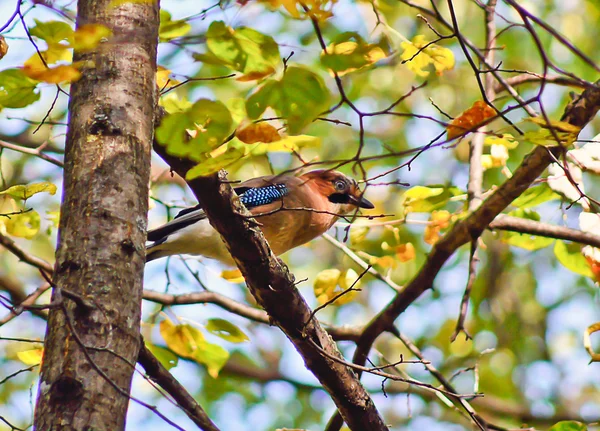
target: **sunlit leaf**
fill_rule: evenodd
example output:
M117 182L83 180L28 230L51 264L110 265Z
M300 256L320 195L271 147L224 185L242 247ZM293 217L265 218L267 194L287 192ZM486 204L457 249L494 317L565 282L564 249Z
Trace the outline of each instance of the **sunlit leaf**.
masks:
M159 39L162 42L166 42L176 38L181 37L185 35L191 31L191 25L187 21L183 20L172 20L170 13L163 9L160 9L160 16Z
M38 193L46 192L52 195L56 193L57 189L56 185L48 182L41 182L39 183L34 183L26 185L17 185L10 187L4 191L0 192L0 195L7 195L12 197L16 199L25 200Z
M232 120L230 113L223 103L206 99L200 99L184 112L177 112L166 116L156 130L156 137L159 143L165 146L167 153L174 156L186 158L196 161L200 161L206 158L207 153L220 146L231 132Z
M329 106L330 93L321 77L310 70L295 66L288 67L281 81L269 80L247 100L246 107L249 116L253 119L258 118L268 107L272 107L279 115L287 120L288 132L293 135L299 133L301 129L310 123Z
M356 225L352 225L349 236L351 245L357 245L363 242L370 230L368 226L360 226Z
M337 269L328 269L322 271L318 273L314 281L313 286L313 290L315 295L317 299L321 304L326 302L334 296L333 293L336 288L341 271Z
M221 273L221 277L226 280L232 283L243 283L245 280L239 269L234 269L232 270L223 270Z
M339 286L344 290L348 289L351 287L358 289L360 285L359 275L354 270L350 268L341 273L338 282Z
M260 79L272 74L281 61L277 43L270 37L248 27L231 28L221 21L213 21L206 34L208 50L212 56L220 61L222 65L245 74L245 80Z
M28 239L33 238L39 231L41 223L41 217L35 210L31 210L18 214L14 214L10 216L10 218L3 220L4 225L7 233L13 236L22 237Z
M583 423L575 421L561 421L552 426L548 431L587 431L588 427Z
M495 116L496 114L495 110L483 101L476 101L470 108L466 110L453 120L447 128L447 135L448 139L452 139L457 136L464 134L466 131L475 129L480 124L486 120Z
M255 155L259 155L267 153L282 152L291 152L306 148L318 148L321 144L321 139L317 137L308 135L296 135L294 136L288 136L274 142L266 144L263 143L259 144L252 148L251 154Z
M539 126L539 130L526 132L523 136L522 139L530 142L536 145L548 147L559 145L565 147L570 147L576 140L581 128L566 122L552 120L548 123L545 118L541 117L527 118L525 121L533 123Z
M570 159L587 172L592 172L596 174L600 174L600 142L588 142L581 148L570 150L568 153ZM600 141L600 135L595 136L592 141Z
M431 64L433 64L438 75L442 75L444 71L454 69L455 61L454 55L450 49L434 44L430 44L423 35L416 35L412 41L408 41L402 42L401 46L403 50L401 58L407 65L409 69L419 76L425 77L429 75L429 71L425 71L424 68Z
M226 320L222 319L215 318L213 319L209 319L206 326L207 331L217 336L233 343L240 343L244 342L249 341L248 337L242 330L232 323Z
M567 244L561 240L557 240L554 249L554 253L560 263L568 269L583 276L594 278L594 275L586 259L583 255L581 249L581 245L575 243Z
M168 370L178 365L179 358L175 354L169 350L151 343L146 342L145 344L148 349L164 367Z
M62 42L72 42L74 31L70 25L62 21L51 21L43 22L35 19L36 26L30 29L29 32L32 36L42 39L50 46L59 44Z
M34 349L22 351L16 353L18 359L26 365L37 365L41 363L43 355L43 348Z
M268 0L260 0L261 2L270 5L274 10L282 6L292 17L297 18L313 17L319 21L324 21L333 16L332 8L337 2L337 0Z
M73 82L78 80L81 76L81 72L73 65L59 65L48 68L36 54L24 63L23 72L26 75L30 78L40 81L56 84L67 82Z
M396 257L397 257L399 261L405 263L415 259L416 255L416 251L414 245L409 242L404 244L398 245L395 249L396 253Z
M450 224L451 216L450 212L446 210L434 210L431 214L430 218L429 223L426 227L424 233L424 241L431 245L435 244L441 237L441 231L448 228Z
M556 194L547 184L543 183L542 184L528 189L511 203L512 206L523 209L532 208L546 202L553 200L560 199L560 195Z
M95 49L101 41L111 36L112 32L109 28L101 24L84 24L77 29L74 33L72 46L75 51L85 52Z
M159 100L159 105L165 108L168 114L172 114L186 111L191 108L193 104L185 97L181 98L177 96L174 92L170 92L163 96Z
M156 77L156 82L157 86L161 91L175 86L181 83L177 80L170 77L171 71L159 65L157 68ZM190 105L191 107L191 102Z
M220 346L207 342L201 332L196 328L188 324L176 325L167 319L162 321L159 326L161 335L171 350L182 357L194 360L205 365L209 374L216 379L220 370L225 364L229 357L229 353Z
M40 94L35 91L38 82L25 75L21 69L9 69L0 72L0 108L22 108L35 102L40 99Z
M508 150L506 146L493 144L490 150L490 154L483 154L481 160L482 167L484 170L501 167L505 166L509 156Z

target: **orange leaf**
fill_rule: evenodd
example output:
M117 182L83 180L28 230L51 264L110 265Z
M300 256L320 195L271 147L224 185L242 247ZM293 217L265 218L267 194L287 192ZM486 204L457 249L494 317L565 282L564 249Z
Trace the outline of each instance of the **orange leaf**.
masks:
M600 282L600 262L595 261L593 258L589 256L585 256L586 259L596 280L596 281Z
M7 54L8 50L8 45L6 42L4 37L0 36L0 59L1 59Z
M29 77L36 80L56 84L67 82L72 82L77 80L81 77L81 73L77 68L72 65L60 65L55 67L42 69L34 67L25 66L23 69L23 73Z
M495 116L497 112L484 101L477 101L468 109L459 116L455 118L447 128L447 138L451 139L475 128L486 120Z
M106 26L99 24L84 24L77 29L74 33L74 39L73 48L77 51L90 51L97 47L102 40L112 35L112 31Z
M275 127L265 122L251 124L237 131L236 136L239 140L247 144L251 144L259 142L266 143L276 142L282 139Z
M416 252L413 244L409 242L410 243L403 244L396 247L396 255L399 261L404 263L414 259L416 256Z

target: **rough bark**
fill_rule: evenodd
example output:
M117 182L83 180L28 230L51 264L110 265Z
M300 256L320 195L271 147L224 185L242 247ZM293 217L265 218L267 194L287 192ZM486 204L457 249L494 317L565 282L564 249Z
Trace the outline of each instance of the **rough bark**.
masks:
M388 429L372 400L352 369L323 355L320 349L331 355L341 357L336 345L328 334L311 314L311 310L295 286L293 276L282 262L273 255L256 222L252 221L247 210L243 207L228 183L224 182L224 176L215 175L208 177L203 177L187 182L204 208L212 225L218 230L246 280L247 286L257 301L267 312L272 323L280 327L294 345L303 358L306 366L316 377L330 395L350 428L354 431L375 431ZM193 162L169 156L161 145L155 144L155 150L182 178L190 168L194 166Z
M77 25L96 23L110 27L113 37L90 52L76 55L75 61L84 61L83 77L71 86L69 128L66 146L63 197L54 279L53 301L56 305L50 310L35 418L35 429L46 431L65 430L100 430L115 431L124 429L131 380L140 345L139 327L144 263L144 250L155 93L156 50L159 19L159 2L131 2L112 7L109 0L79 0Z

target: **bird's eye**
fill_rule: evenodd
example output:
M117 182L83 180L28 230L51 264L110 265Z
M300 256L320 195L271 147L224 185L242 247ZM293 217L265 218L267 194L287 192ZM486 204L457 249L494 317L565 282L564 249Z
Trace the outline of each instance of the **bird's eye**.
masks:
M335 182L335 187L337 191L344 191L346 188L347 187L345 182L341 180L339 180Z

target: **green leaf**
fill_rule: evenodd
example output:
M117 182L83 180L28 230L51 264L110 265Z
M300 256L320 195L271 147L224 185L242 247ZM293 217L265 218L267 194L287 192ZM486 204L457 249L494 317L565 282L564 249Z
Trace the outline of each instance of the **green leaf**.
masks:
M165 10L161 8L160 16L159 39L162 43L185 35L190 32L191 28L190 24L184 20L171 20L171 14Z
M327 52L321 56L321 62L323 66L336 72L340 75L351 72L372 64L386 57L386 53L379 44L368 44L356 33L352 32L348 32L335 39L331 46L328 47Z
M553 200L560 199L560 195L555 192L545 183L528 189L516 199L512 203L511 205L522 209L532 208L545 202Z
M568 244L561 240L557 240L554 249L554 253L560 263L568 269L574 272L587 277L594 278L594 275L587 261L581 251L581 245L574 243Z
M247 154L243 144L236 139L225 145L225 151L222 153L213 157L208 158L201 162L196 166L188 171L186 175L186 180L190 180L202 176L207 176L219 171L221 169L226 167L239 160Z
M40 214L33 210L32 210L18 214L12 215L8 219L3 221L7 233L14 236L30 239L34 237L39 232L41 219Z
M458 196L465 193L457 187L445 187L441 186L437 187L415 186L406 191L403 195L402 205L404 206L406 213L411 212L421 212L428 213L445 206L452 197Z
M208 342L204 342L200 347L196 353L194 359L203 364L206 365L208 373L212 378L217 378L220 371L227 362L230 356L228 351L221 346Z
M508 244L532 251L544 248L552 244L556 239L546 237L520 233L516 232L505 232L503 235L503 240ZM509 213L509 215L535 221L540 221L540 215L535 211L524 209L519 209Z
M281 81L269 80L255 93L247 99L246 106L248 114L251 118L256 119L270 106L281 116L287 120L289 134L296 135L329 106L330 93L321 77L309 70L296 66L288 67Z
M52 195L56 194L57 188L54 184L47 182L42 182L40 183L35 183L27 185L16 185L9 188L1 192L0 191L0 195L6 194L16 199L26 200L37 193L46 192Z
M232 323L226 320L222 319L215 318L213 319L209 319L207 324L206 329L213 334L228 341L235 343L241 343L249 340L248 336L239 328Z
M0 72L0 109L5 108L11 108L16 109L25 107L39 100L40 94L35 92L38 82L26 76L21 69L8 69Z
M223 144L224 140L232 132L232 120L230 112L223 103L206 99L200 99L186 111L170 114L164 118L156 131L156 137L159 143L165 146L168 154L179 157L187 158L194 161L201 161L206 158L209 152Z
M54 21L42 22L36 19L35 18L36 26L30 29L30 34L35 37L45 40L49 46L58 44L64 41L70 42L73 38L74 31L72 27L65 22L59 21Z
M583 423L576 421L561 421L552 426L548 431L587 431L588 427Z
M179 359L174 353L169 350L159 346L146 342L145 345L151 352L167 370L169 370L174 367L178 365L178 361Z
M210 26L206 34L208 49L213 58L218 59L223 65L248 75L248 79L259 79L272 74L281 60L277 43L270 37L248 27L233 29L221 21L214 21Z

